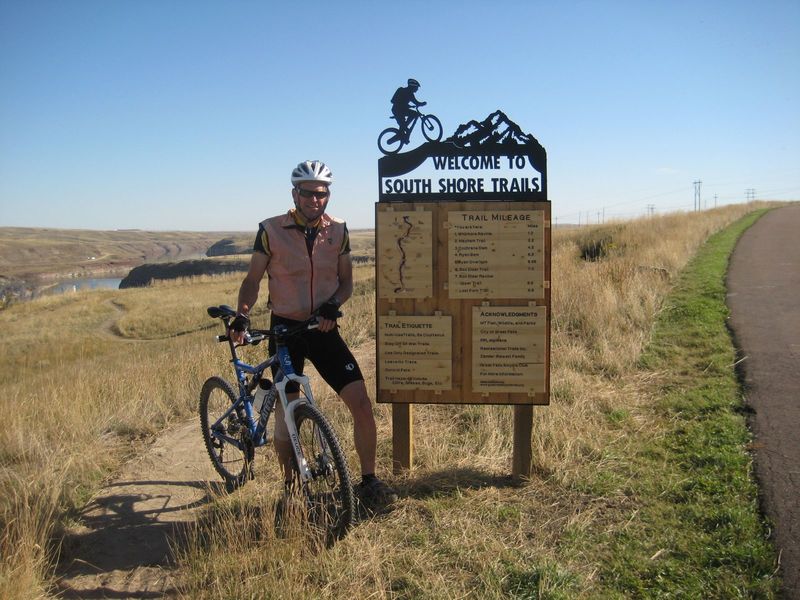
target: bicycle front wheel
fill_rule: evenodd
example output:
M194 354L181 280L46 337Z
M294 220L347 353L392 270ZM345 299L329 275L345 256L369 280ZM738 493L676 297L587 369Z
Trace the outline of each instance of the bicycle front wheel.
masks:
M302 454L301 460L305 460L312 478L301 487L305 504L307 521L314 534L318 535L329 546L344 536L352 522L354 509L353 491L348 466L335 433L324 415L312 404L302 404L295 410L294 419Z
M201 391L199 409L203 440L215 470L223 477L228 485L234 488L245 484L250 474L250 468L254 455L253 445L249 443L246 416L241 406L226 414L236 402L236 395L228 382L219 377L211 377L205 382Z
M441 139L443 131L441 123L437 117L433 115L426 115L422 117L422 131L424 136L428 141L437 142Z
M404 144L403 137L398 128L387 128L380 133L378 139L378 148L385 154L393 154L398 152Z

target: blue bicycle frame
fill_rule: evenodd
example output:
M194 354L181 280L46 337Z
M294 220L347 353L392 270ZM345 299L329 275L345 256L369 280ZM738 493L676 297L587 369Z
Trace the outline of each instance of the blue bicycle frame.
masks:
M283 325L278 325L270 332L254 331L250 339L265 339L267 332L276 338L276 353L260 364L253 366L239 359L236 352L236 346L228 336L217 336L217 341L228 341L231 349L232 361L237 377L239 397L211 427L211 435L242 450L242 444L240 440L221 433L216 426L229 417L232 412L242 408L245 414L250 440L254 447L261 447L269 442L266 433L269 417L262 424L258 416L253 413L253 397L250 392L257 385L266 369L277 364L274 386L284 410L284 418L293 450L299 466L301 481L308 481L312 476L301 450L294 419L294 413L298 405L307 402L313 404L313 397L308 377L295 372L288 349L284 341L289 329ZM303 392L299 398L289 401L286 394L286 385L292 380L302 388ZM247 380L248 374L253 376L249 385ZM324 445L324 440L320 438L320 443Z

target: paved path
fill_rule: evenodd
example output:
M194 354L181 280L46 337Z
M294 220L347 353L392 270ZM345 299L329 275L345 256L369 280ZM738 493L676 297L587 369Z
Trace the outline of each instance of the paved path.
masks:
M760 483L764 506L775 527L773 538L780 556L785 598L800 600L800 203L769 212L743 234L734 250L728 272L728 305L732 313L730 322L744 359L741 364L745 380L747 401L755 412L751 422L755 436L756 458L756 473Z

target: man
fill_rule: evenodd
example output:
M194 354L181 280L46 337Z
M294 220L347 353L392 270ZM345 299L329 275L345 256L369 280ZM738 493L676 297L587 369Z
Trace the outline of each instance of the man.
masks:
M391 99L393 116L397 122L402 136L406 144L409 140L410 134L407 125L416 113L415 109L421 106L425 106L427 102L422 102L416 99L415 94L420 86L419 82L414 79L408 79L407 86L398 88Z
M325 211L330 197L331 170L321 161L304 161L293 170L291 177L294 206L288 213L267 219L260 223L248 272L239 289L237 318L233 321L234 341L240 344L249 323L249 313L257 299L262 278L267 274L271 320L270 327L280 324L291 326L318 314L320 328L301 334L289 348L295 371L302 374L304 358L308 358L322 377L341 397L353 417L354 444L361 463L362 479L355 491L368 508L394 501L397 494L375 475L377 433L372 407L359 366L337 329L336 321L340 307L353 293L353 276L348 232L345 222L327 215ZM278 403L275 418L275 446L288 486L292 475L292 451L281 407ZM275 352L274 342L270 341L270 354Z

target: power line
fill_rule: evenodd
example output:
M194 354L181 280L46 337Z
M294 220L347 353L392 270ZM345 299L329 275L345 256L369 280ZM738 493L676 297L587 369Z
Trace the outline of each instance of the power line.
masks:
M604 224L607 219L630 218L642 215L643 209L645 215L651 214L650 205L644 202L648 200L674 195L685 198L686 185L681 188L617 203L601 205L602 214L597 221ZM683 202L666 205L661 205L656 209L654 204L653 214L678 210L702 210L702 187L703 181L699 179L693 182L695 198L693 208ZM800 187L780 187L776 186L768 189L761 188L760 197L764 199L776 199L782 196L787 197L794 195L800 195ZM556 215L561 223L567 223L577 218L579 225L589 225L591 212L586 210L569 212ZM741 196L734 191L725 192L721 194L714 193L714 207L743 201ZM754 201L756 197L756 188L747 188L745 192L746 202ZM637 204L640 208L636 209L618 211L613 209ZM717 183L713 182L712 188L717 188Z
M643 201L666 196L686 193L686 186L664 192L654 194L647 196L612 204L607 204L602 207L603 213L602 219L604 223L607 209L611 209L619 207L638 204ZM560 214L559 217L564 220L576 218L582 223L584 215L583 211L577 211L573 212ZM623 213L608 213L619 215L635 214L639 211L630 211Z
M693 182L694 188L694 210L697 211L701 210L701 192L702 180L696 180Z

